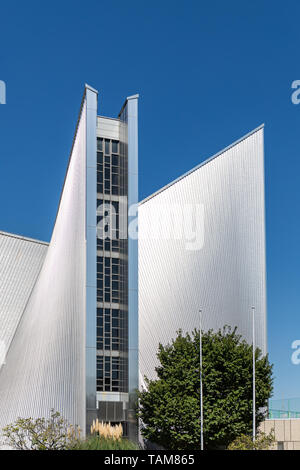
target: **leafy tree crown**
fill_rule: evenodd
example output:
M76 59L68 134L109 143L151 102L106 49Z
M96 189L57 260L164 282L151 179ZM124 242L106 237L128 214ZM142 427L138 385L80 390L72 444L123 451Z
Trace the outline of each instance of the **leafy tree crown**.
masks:
M200 345L200 332L196 329L190 334L185 334L180 330L174 340L168 345L159 345L158 357L160 365L156 368L157 380L149 380L145 377L147 389L139 393L139 416L144 424L142 432L145 438L168 449L188 450L200 448L200 363L199 359ZM252 427L252 347L237 333L237 329L226 326L215 333L211 330L202 333L203 371L204 440L206 448L225 448L241 434L251 435ZM256 422L258 427L265 417L266 407L273 388L272 367L267 357L257 348L255 352L256 364Z

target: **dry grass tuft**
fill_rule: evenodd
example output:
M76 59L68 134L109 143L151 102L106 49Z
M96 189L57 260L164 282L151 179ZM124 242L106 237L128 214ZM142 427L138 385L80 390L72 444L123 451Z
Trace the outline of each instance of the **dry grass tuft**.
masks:
M96 422L94 419L92 426L91 424L91 434L94 435L98 435L99 437L103 437L104 439L108 439L112 438L114 440L119 440L122 438L123 434L123 429L121 424L117 425L114 425L114 426L109 423L105 423L101 422L101 424L97 418Z

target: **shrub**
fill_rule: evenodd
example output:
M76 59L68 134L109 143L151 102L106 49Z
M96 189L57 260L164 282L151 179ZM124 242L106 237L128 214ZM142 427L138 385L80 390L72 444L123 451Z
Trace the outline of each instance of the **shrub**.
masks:
M35 419L29 418L18 418L14 423L3 428L4 444L16 450L64 450L71 446L75 446L80 440L81 431L79 426L72 426L57 412L52 409L50 413L50 419L42 418Z
M252 436L246 435L242 435L237 438L228 446L228 450L269 450L274 446L275 440L274 429L268 435L262 432L257 435L255 441L252 440Z
M75 445L70 447L70 449L75 450L137 450L138 448L135 444L128 440L123 438L123 429L121 424L117 425L112 425L108 423L99 422L98 419L94 421L91 427L91 435L84 441L79 441L75 443Z
M89 437L84 441L79 442L74 446L69 449L72 450L138 450L138 447L132 442L128 440L123 438L117 439L100 437L99 435L93 435Z

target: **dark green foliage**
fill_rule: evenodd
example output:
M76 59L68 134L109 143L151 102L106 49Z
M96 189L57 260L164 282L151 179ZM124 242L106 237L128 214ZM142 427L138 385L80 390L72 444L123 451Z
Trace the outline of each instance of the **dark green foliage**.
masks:
M191 450L200 449L199 349L199 331L195 330L191 336L180 331L176 339L168 346L160 345L158 355L160 366L156 369L158 380L150 381L145 377L148 390L139 393L140 404L139 415L144 424L143 435L147 439L171 450ZM225 448L241 434L251 434L252 428L252 347L245 342L237 332L229 327L225 327L216 333L209 331L202 336L203 358L204 446L208 449ZM273 388L272 369L267 356L263 357L259 349L256 349L256 410L257 427L264 418L261 408L266 407Z

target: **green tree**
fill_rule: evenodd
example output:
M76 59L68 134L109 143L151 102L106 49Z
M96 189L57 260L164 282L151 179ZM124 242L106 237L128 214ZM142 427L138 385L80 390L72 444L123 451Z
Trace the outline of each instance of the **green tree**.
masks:
M199 354L199 331L195 330L191 335L183 335L180 330L176 339L166 346L160 344L158 356L160 364L156 369L158 380L145 380L147 389L139 393L139 415L144 425L142 432L145 438L171 450L192 450L200 448L200 415ZM203 366L204 441L205 449L225 448L239 436L243 434L251 434L252 428L252 348L235 330L227 326L217 332L209 331L202 334ZM273 388L272 367L267 356L262 356L261 351L256 348L256 421L257 427L264 418L262 408L266 407Z

